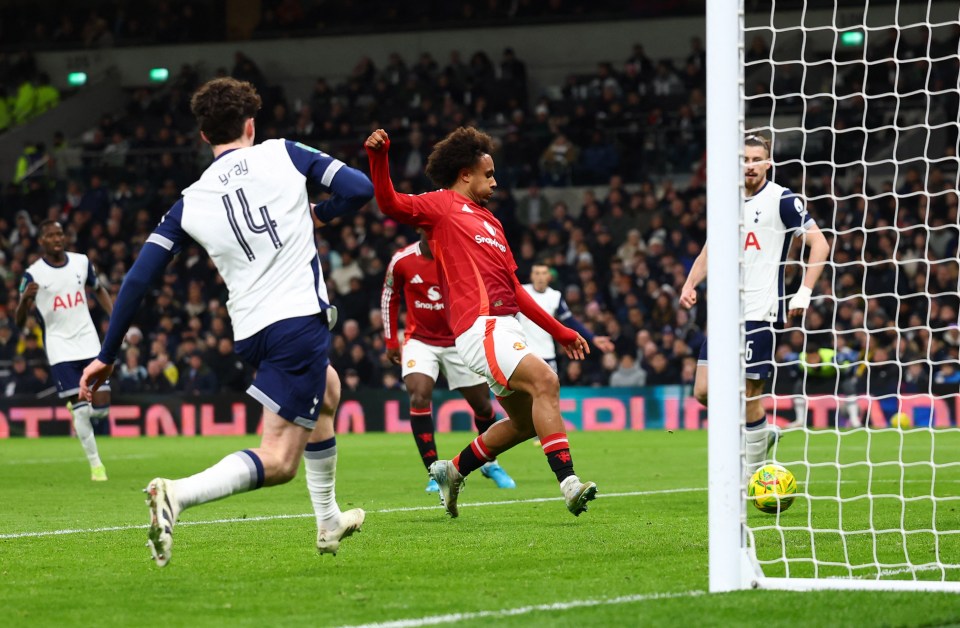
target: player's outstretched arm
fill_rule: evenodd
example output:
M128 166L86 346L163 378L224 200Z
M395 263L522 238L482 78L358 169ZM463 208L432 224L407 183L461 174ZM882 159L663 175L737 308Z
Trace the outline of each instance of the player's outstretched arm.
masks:
M310 206L316 219L323 223L328 223L338 217L359 210L373 197L373 185L364 173L348 166L341 161L327 154L306 145L286 140L285 147L288 155L295 168L303 175L317 185L324 191L330 193L330 198Z
M697 294L696 287L706 278L707 270L707 244L705 243L701 252L694 261L687 279L685 282L681 291L680 303L684 308L691 309L697 302Z
M314 215L324 223L328 223L338 217L356 212L369 202L373 196L373 185L364 173L344 165L335 175L329 186L331 196L327 199L314 204Z
M563 348L568 358L576 360L583 360L586 355L590 353L589 344L583 337L576 333L576 338L571 343L562 345Z
M371 175L377 204L382 213L402 223L417 226L425 226L427 222L425 213L428 208L427 203L423 202L420 197L398 194L393 186L390 176L388 155L390 140L386 131L382 129L376 129L367 139L364 144L369 159Z
M24 327L28 315L34 304L40 285L26 277L24 279L25 284L22 290L15 314L15 322L18 328Z
M830 249L825 237L818 226L813 224L804 233L804 242L809 246L810 250L805 267L803 284L798 291L791 299L788 305L788 316L801 316L810 303L813 289L823 271Z
M109 326L104 339L98 359L100 363L112 367L124 337L149 288L159 280L167 265L174 255L174 251L148 240L121 285L110 319Z
M573 359L582 359L585 355L590 353L589 343L578 333L562 324L558 320L548 313L532 298L515 276L515 297L521 312L533 322L551 335L564 349L569 357Z

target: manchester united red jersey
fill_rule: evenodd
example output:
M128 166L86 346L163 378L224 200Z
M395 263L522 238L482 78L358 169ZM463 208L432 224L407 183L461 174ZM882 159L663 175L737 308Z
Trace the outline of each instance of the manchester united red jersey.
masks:
M441 291L437 263L423 255L420 249L421 243L417 242L395 252L387 269L382 294L381 303L384 325L384 337L388 348L395 348L399 345L397 337L400 297L402 292L407 312L405 338L414 338L430 345L444 347L453 346L455 338L448 323L444 297Z
M382 208L384 212L399 220L422 227L427 231L430 247L433 252L440 270L440 286L443 299L449 309L447 314L450 327L456 337L467 330L479 316L513 315L520 311L516 301L514 272L517 266L504 236L502 225L489 211L452 190L443 190L405 198L412 200L412 208Z
M381 211L400 222L424 228L427 232L431 249L439 265L441 294L448 309L448 320L455 337L467 330L479 316L515 315L519 310L515 293L517 284L514 273L517 266L506 240L501 223L486 209L452 190L441 190L414 196L393 193L390 202L381 202L381 193L377 196ZM393 190L385 152L371 156L372 179L376 190Z

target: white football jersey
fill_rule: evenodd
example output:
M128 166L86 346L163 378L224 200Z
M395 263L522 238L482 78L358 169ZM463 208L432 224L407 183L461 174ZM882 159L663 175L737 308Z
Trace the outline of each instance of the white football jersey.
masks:
M746 198L743 206L744 298L744 316L746 321L784 322L784 266L791 240L788 235L799 236L816 223L808 216L803 199L786 188L768 180L757 194Z
M66 263L60 267L53 266L44 259L38 260L27 269L21 285L21 293L26 287L27 283L32 282L39 284L35 305L40 324L43 330L44 344L50 365L72 361L93 359L100 352L100 340L90 314L87 299L87 286L96 289L100 286L87 255L66 251Z
M227 151L219 156L194 184L184 190L182 202L175 205L148 240L171 250L180 245L183 232L204 248L213 260L229 291L227 306L237 340L245 339L277 321L316 314L329 302L315 243L311 209L305 185L306 177L294 163L285 140L268 140L259 145ZM298 152L308 152L324 160L323 184L328 186L344 163L312 149L298 144Z
M521 324L530 349L534 354L546 360L556 359L556 347L555 342L551 335L520 312L517 317ZM548 286L544 292L537 292L531 283L527 283L522 286L533 298L541 308L554 317L563 320L563 311L569 318L570 313L563 300L561 292Z

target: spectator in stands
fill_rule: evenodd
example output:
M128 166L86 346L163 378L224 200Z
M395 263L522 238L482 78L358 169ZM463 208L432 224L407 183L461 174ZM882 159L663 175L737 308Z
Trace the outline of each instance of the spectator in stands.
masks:
M527 195L517 204L516 215L517 220L520 224L530 228L548 220L550 202L542 193L540 186L536 183L532 183L527 190Z
M170 380L164 371L165 363L163 359L158 358L149 360L147 364L147 377L142 381L140 390L144 393L161 394L166 394L173 391L174 387Z
M242 392L246 390L252 380L250 370L242 360L235 354L233 339L228 336L218 339L216 350L207 353L207 360L221 392Z
M1 133L8 129L14 122L12 113L8 98L6 87L0 83L0 133Z
M558 133L540 156L541 178L541 185L548 186L567 186L571 184L574 165L579 159L579 148L570 142L566 135L562 133Z
M500 73L501 79L505 84L505 88L518 96L520 106L525 109L527 105L527 73L526 66L522 61L518 59L513 49L509 47L503 50L503 56L500 65Z
M13 101L13 108L12 115L14 124L18 125L26 123L34 114L36 106L36 90L31 80L31 75L21 75L17 82L16 92Z
M609 385L613 387L636 387L646 385L647 375L645 371L637 365L634 357L631 353L627 353L620 356L620 360L618 368L611 375L609 381Z
M650 368L647 372L647 376L646 381L647 385L665 385L676 384L679 380L679 374L664 354L658 351L649 359Z
M44 388L44 383L37 379L32 370L28 368L27 363L22 355L18 355L13 358L11 374L7 377L3 383L3 391L5 397L35 395L41 392Z
M609 142L601 130L595 128L590 139L590 143L584 150L580 166L582 173L582 183L589 184L599 184L604 182L609 178L610 174L617 171L619 164L619 155L615 146Z
M12 366L13 360L16 355L17 339L13 328L9 323L0 323L0 378L9 376Z
M147 369L139 363L140 351L134 347L129 347L126 351L123 362L117 372L114 378L116 388L121 392L126 393L136 393L141 391L144 382L147 378Z
M190 357L188 369L184 371L178 382L177 389L188 395L195 396L211 394L216 393L219 388L216 376L205 363L203 359L203 354L200 350L196 350Z

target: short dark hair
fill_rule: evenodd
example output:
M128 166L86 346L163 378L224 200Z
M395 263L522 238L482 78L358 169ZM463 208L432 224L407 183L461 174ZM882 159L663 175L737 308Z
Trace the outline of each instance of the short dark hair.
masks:
M59 222L59 221L51 219L47 219L43 221L38 225L38 232L42 235L45 233L46 229L54 225L62 227Z
M220 145L229 143L241 137L246 120L254 117L261 107L262 102L253 85L248 82L226 77L211 80L200 87L191 97L191 109L198 122L201 131L211 145Z
M762 136L757 134L748 134L744 139L744 146L763 147L768 157L770 156L770 142Z
M435 145L428 159L425 172L434 184L442 188L450 188L455 184L462 170L472 168L483 155L493 153L493 140L489 135L472 127L459 127Z

